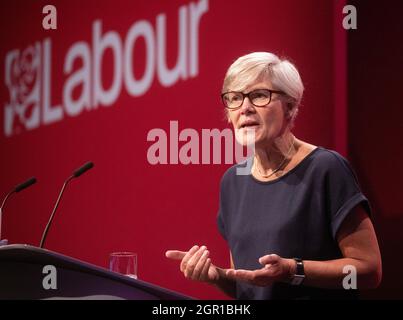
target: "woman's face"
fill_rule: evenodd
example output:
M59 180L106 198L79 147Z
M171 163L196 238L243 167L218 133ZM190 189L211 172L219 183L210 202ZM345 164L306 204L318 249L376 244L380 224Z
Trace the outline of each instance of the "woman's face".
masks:
M281 95L272 92L272 98L269 104L263 107L255 107L246 96L241 107L235 110L228 110L228 117L233 126L238 143L245 145L250 145L254 143L255 147L263 147L272 144L274 140L282 134L288 123L288 120L285 115L286 105ZM274 89L269 80L260 80L246 87L243 93L248 93L257 89Z

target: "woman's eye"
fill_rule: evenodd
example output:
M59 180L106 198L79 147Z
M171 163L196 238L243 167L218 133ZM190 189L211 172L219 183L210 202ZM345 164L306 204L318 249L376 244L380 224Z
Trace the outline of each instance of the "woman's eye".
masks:
M256 93L252 95L252 99L263 99L267 98L267 95L263 93Z

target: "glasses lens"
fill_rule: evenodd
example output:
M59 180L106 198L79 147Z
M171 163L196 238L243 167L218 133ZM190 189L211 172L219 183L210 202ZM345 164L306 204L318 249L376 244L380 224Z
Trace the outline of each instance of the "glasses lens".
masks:
M257 90L253 91L249 94L249 96L250 98L252 103L257 106L264 106L270 103L271 98L271 94L270 91L262 89Z
M243 99L243 95L241 93L233 92L229 92L224 95L223 94L223 99L224 105L228 108L235 108L239 107L242 103Z

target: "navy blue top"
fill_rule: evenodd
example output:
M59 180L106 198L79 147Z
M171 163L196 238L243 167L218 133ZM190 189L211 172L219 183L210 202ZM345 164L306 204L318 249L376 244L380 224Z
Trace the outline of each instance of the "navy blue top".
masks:
M235 268L253 270L262 268L258 260L262 256L275 253L284 258L298 257L304 260L328 260L342 257L336 238L337 231L345 218L355 206L361 203L369 215L370 208L367 198L362 194L355 175L347 160L336 152L318 147L305 157L298 165L276 180L265 182L256 179L250 174L237 176L237 168L245 166L245 162L233 166L226 171L221 180L220 205L217 219L219 231L227 241L233 257ZM355 298L357 294L356 290L333 290L300 286L293 286L283 283L278 283L265 287L252 286L244 282L237 282L237 299L294 299Z

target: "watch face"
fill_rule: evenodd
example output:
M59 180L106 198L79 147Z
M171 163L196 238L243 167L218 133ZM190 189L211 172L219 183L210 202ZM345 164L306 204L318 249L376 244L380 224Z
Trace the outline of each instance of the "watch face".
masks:
M304 265L302 261L303 260L298 259L294 259L296 260L296 275L304 275Z

